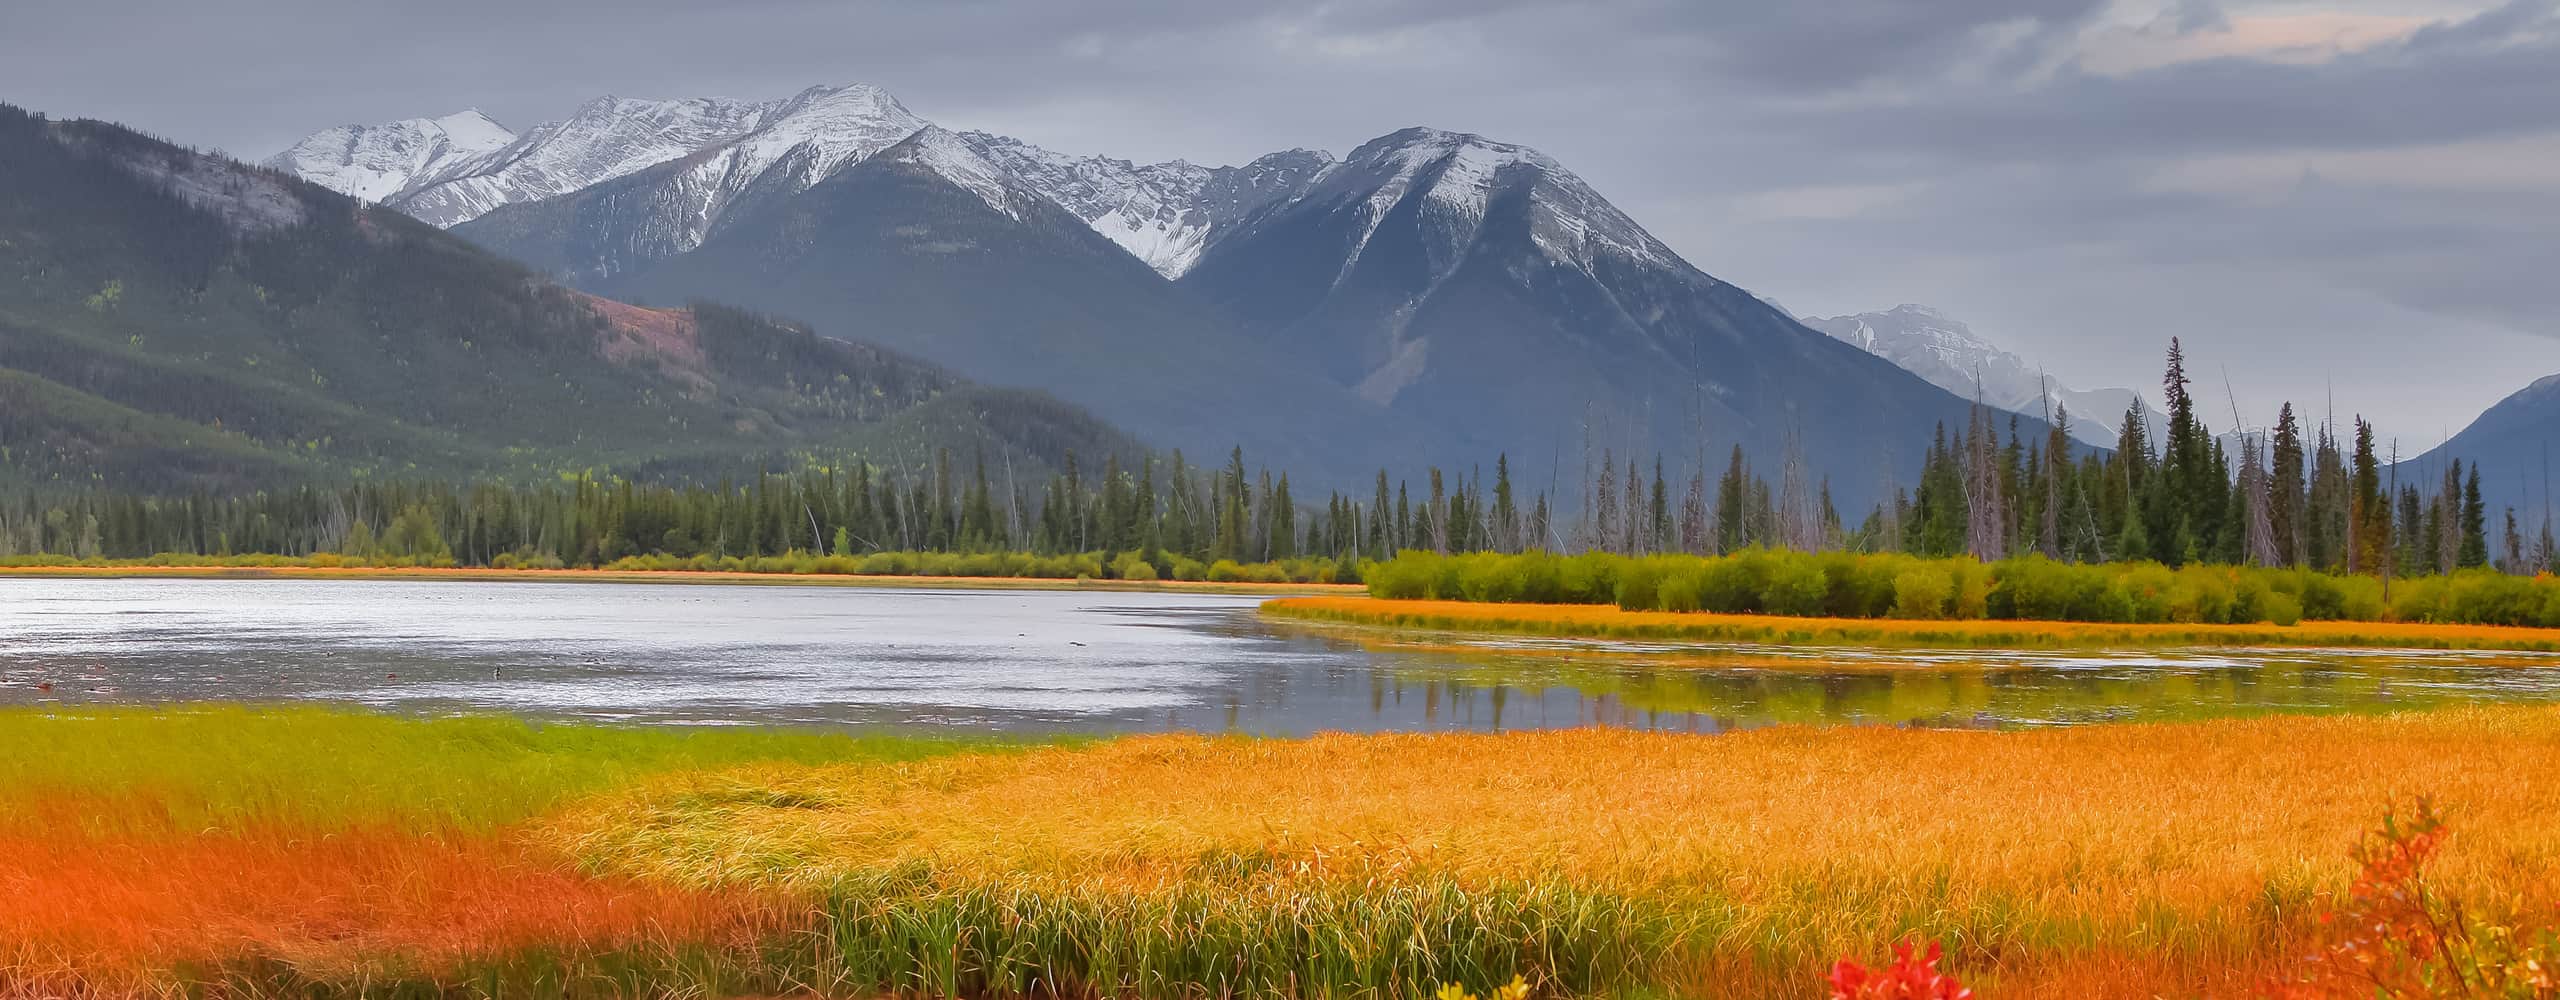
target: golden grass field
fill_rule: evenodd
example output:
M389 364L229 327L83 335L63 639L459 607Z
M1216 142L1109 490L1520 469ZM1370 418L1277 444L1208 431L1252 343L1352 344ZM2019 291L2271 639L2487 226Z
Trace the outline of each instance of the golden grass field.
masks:
M1490 632L1551 636L1777 644L1889 646L1948 648L2082 648L2138 646L2315 646L2339 648L2415 648L2560 652L2560 629L2402 622L2309 621L2297 625L2151 624L1985 620L1917 620L1828 618L1694 612L1627 611L1607 606L1384 599L1355 596L1307 596L1274 599L1263 604L1264 613L1282 618L1403 629Z
M2300 953L2317 906L2349 879L2346 848L2387 810L2423 792L2448 807L2456 836L2438 871L2444 886L2489 911L2550 915L2560 866L2560 707L2505 707L1999 732L1785 727L1709 737L1594 729L1491 735L1327 736L1293 741L1168 735L1029 749L750 733L701 734L241 709L200 716L0 714L0 741L25 750L0 776L0 994L177 990L329 994L617 995L645 982L675 994L1419 996L1451 982L1479 991L1523 974L1539 996L1818 996L1824 968L1916 933L1948 942L1949 967L1984 997L2244 996Z

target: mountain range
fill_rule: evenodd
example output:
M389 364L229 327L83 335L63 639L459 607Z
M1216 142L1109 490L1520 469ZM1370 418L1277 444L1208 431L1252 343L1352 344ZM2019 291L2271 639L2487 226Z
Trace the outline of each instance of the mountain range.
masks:
M426 128L329 129L267 162L280 169L376 199L594 294L654 303L711 297L796 318L825 334L875 341L984 381L1046 389L1157 445L1220 453L1237 444L1266 460L1349 485L1381 466L1490 464L1498 452L1557 470L1603 448L1694 463L1738 444L1770 464L1794 440L1852 503L1915 471L1932 423L1963 424L1967 401L1867 351L1823 335L1685 261L1560 163L1530 148L1466 133L1415 127L1375 138L1343 156L1298 148L1219 168L1074 155L923 121L876 87L817 87L780 102L599 99L500 144L422 141Z
M649 309L569 290L448 233L284 174L180 148L102 122L57 122L0 104L0 275L0 427L0 480L29 484L88 482L171 491L260 489L318 476L546 476L598 467L705 476L751 472L802 456L903 455L921 463L939 446L1004 454L1035 468L1057 464L1067 452L1137 454L1138 442L1081 410L1035 392L985 387L929 362L871 343L818 337L804 328L709 303ZM405 163L430 161L472 133L448 120L345 133L348 142L386 153L336 177L375 185Z

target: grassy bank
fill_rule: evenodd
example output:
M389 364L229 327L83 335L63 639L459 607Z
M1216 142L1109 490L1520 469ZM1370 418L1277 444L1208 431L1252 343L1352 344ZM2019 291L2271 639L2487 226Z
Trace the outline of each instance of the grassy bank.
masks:
M2145 624L1999 620L1918 620L1638 611L1591 605L1518 604L1312 596L1273 599L1262 606L1264 614L1300 620L1390 628L1585 638L1767 644L2016 649L2197 646L2379 648L2560 652L2560 629L2384 622L2306 622L2294 625L2175 623Z
M2344 849L2390 802L2424 791L2450 806L2462 836L2440 864L2441 885L2494 912L2548 910L2552 900L2517 893L2560 876L2560 787L2539 778L2560 755L2560 709L2496 708L2351 718L2288 718L2001 733L1785 728L1712 738L1584 729L1503 736L1332 736L1299 741L1153 737L1031 749L755 731L701 733L299 712L0 714L0 735L30 766L0 770L1 993L197 991L261 994L761 994L1418 996L1449 982L1484 990L1524 974L1539 994L1809 996L1827 963L1918 933L1949 941L1952 967L1987 996L2240 995L2292 954L2317 904L2349 878Z
M1357 584L1225 581L1146 580L999 576L885 575L672 569L601 569L354 565L281 557L242 557L173 563L141 560L43 564L0 564L0 577L98 578L486 580L525 582L596 582L963 589L1084 590L1242 594L1347 594L1361 591Z

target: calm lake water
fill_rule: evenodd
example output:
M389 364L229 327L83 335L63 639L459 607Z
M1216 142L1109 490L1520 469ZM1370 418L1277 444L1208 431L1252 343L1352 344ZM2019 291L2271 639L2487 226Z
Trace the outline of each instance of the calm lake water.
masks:
M936 730L1055 732L1514 729L1600 724L1706 731L1783 722L2014 726L2312 710L2351 711L2478 701L2560 701L2560 655L2347 651L1930 652L1550 641L1312 628L1263 621L1255 598L1183 594L627 584L379 581L0 579L0 705L221 702L334 703L409 712L506 711L540 717L689 724L841 724Z

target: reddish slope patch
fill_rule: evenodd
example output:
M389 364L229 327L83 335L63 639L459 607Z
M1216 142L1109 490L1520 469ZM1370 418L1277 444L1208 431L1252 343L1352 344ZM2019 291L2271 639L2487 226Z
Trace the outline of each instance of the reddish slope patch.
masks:
M606 359L625 365L654 360L668 375L695 383L699 387L708 387L709 364L701 346L698 322L689 310L647 308L575 292L609 327L602 346Z

